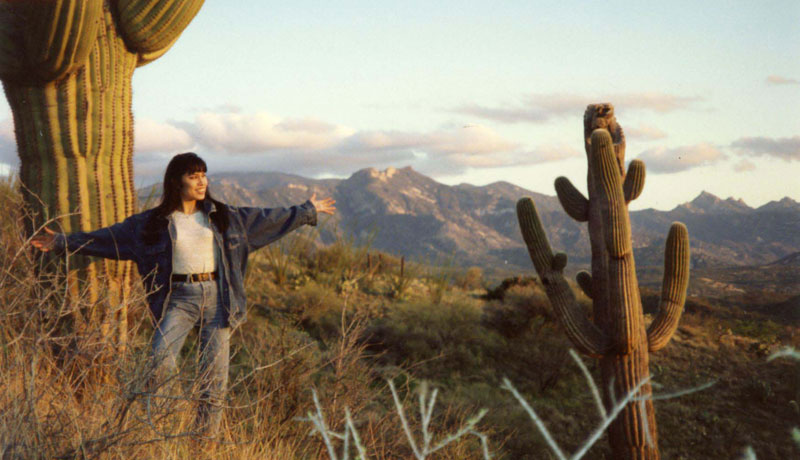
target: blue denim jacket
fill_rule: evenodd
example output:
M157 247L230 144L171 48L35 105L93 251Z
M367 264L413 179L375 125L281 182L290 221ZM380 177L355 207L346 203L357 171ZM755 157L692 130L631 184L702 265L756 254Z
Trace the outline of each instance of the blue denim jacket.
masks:
M218 280L229 326L236 327L246 319L246 301L244 285L244 276L249 253L269 244L304 224L317 225L317 211L310 200L301 205L284 208L272 208L236 207L227 205L230 221L224 237L211 220L210 225L219 255ZM150 309L155 321L159 321L171 293L172 253L176 232L171 218L168 229L155 244L148 245L143 242L144 228L152 209L129 217L122 222L91 232L79 232L57 235L54 249L58 251L69 250L80 254L122 260L134 260L143 280ZM216 213L216 206L208 200L200 202L207 214Z

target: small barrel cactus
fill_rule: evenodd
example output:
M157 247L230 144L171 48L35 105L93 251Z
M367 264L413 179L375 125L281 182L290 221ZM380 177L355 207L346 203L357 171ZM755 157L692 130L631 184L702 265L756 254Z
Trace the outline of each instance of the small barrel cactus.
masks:
M540 277L556 314L573 344L583 353L599 359L605 406L609 408L649 377L649 354L666 346L676 329L683 309L689 277L689 239L686 227L680 223L672 223L666 242L664 275L659 312L649 327L645 326L633 254L628 204L639 196L644 186L645 168L641 160L633 160L626 170L624 166L625 140L622 128L617 124L611 104L588 105L584 119L585 146L588 159L588 199L563 176L556 179L555 186L558 198L566 213L578 222L588 222L592 254L591 272L578 272L577 283L593 302L593 321L579 306L563 274L568 259L565 253L553 254L532 199L524 198L517 203L517 213L523 237L536 270ZM609 427L609 436L614 459L659 459L654 409L651 398L643 403L629 403ZM651 385L645 384L638 395L645 398L651 395Z
M59 217L62 232L89 231L119 222L133 212L136 200L132 166L133 140L133 118L131 110L131 80L135 68L155 60L169 49L202 6L203 0L40 0L32 1L0 0L0 75L13 115L19 157L21 161L20 177L26 202L38 215L37 220L29 223L32 230L50 218ZM95 317L77 319L97 328L98 319L106 332L116 323L118 337L123 342L126 335L126 307L133 268L129 262L91 261L79 256L71 265L78 268L69 277L87 282L90 301L101 296L101 277L109 281L109 301L116 309L117 321ZM79 284L70 282L72 292L77 293Z

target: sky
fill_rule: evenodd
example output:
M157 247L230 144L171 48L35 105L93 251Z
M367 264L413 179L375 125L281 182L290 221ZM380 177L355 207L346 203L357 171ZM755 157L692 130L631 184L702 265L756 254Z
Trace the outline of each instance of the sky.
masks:
M800 2L795 0L632 2L548 1L304 1L209 0L166 56L135 71L133 81L136 185L157 182L172 154L193 150L207 160L211 174L218 171L279 171L311 177L346 177L362 168L410 167L445 184L507 182L554 196L553 179L568 176L579 189L586 191L586 159L583 150L582 114L588 103L611 102L627 136L627 160L640 157L648 167L645 191L630 207L669 210L706 190L722 198L733 197L755 207L787 196L800 201ZM4 99L0 101L0 174L18 167L10 109Z

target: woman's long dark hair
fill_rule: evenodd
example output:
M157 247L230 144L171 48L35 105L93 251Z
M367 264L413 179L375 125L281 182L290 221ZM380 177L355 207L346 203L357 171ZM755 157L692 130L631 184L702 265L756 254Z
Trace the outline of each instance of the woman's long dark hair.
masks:
M160 235L167 231L168 222L167 216L182 207L181 192L183 175L198 172L207 172L207 165L199 156L191 152L175 155L169 163L165 172L161 202L154 209L145 225L144 234L144 242L149 245L156 243L159 239ZM204 201L209 201L215 204L216 210L210 217L212 222L223 235L228 228L229 218L227 207L222 203L212 198L207 187ZM202 202L198 202L200 209L204 210Z

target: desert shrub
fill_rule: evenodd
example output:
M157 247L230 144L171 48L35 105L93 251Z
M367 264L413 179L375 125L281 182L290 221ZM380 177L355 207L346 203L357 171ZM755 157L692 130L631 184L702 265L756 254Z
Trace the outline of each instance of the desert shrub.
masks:
M326 246L317 248L311 256L308 263L312 276L320 282L328 285L340 292L350 292L359 288L359 283L368 276L372 276L373 272L367 268L372 261L368 254L374 237L374 232L362 238L345 234L337 229L333 229L333 234L335 238L332 243Z
M503 375L522 383L524 390L541 394L556 386L564 374L564 366L568 361L569 343L553 319L530 309L530 288L519 288L528 292L520 293L514 305L493 303L486 307L478 301L463 298L456 302L447 301L439 305L422 302L400 303L383 318L373 322L366 332L371 351L379 353L379 360L385 364L411 366L416 377L448 382L481 381L499 385ZM517 322L502 313L508 312L524 317ZM513 294L506 299L516 299ZM495 323L486 319L493 318Z
M427 280L428 288L430 292L430 297L433 303L437 305L441 303L446 293L449 289L453 277L454 267L454 261L451 257L443 261L428 267Z
M300 271L298 267L303 259L309 259L309 253L314 245L318 232L313 229L303 229L297 230L255 253L257 258L265 261L269 273L271 274L276 285L280 286L290 280L290 278L298 276Z
M418 377L430 379L443 378L452 374L472 374L477 375L486 371L485 351L492 342L499 339L497 335L480 327L481 310L480 303L475 301L454 303L446 301L438 305L420 300L420 301L398 303L385 316L374 321L367 330L367 338L371 351L381 354L378 359L384 364L409 365L414 364L415 373ZM431 363L424 366L418 363Z
M777 342L779 336L783 331L783 327L769 319L757 318L759 319L744 319L736 320L731 328L733 333L753 338L764 344L771 344Z
M503 289L502 297L504 301L490 301L484 309L483 321L486 326L496 330L505 337L514 337L529 329L533 320L538 317L552 320L550 305L542 287L536 283L510 285Z
M388 275L388 286L389 284L388 295L397 300L404 300L408 295L409 291L415 283L420 272L419 265L405 262L405 257L401 257L398 264L395 268L393 272Z
M342 315L348 313L344 311L345 305L343 301L330 286L320 284L312 281L302 289L288 293L284 300L286 309L299 319L299 323L303 329L317 339L323 340L339 336L341 332ZM350 318L356 311L351 307Z
M539 284L539 281L533 277L524 277L517 276L504 279L499 285L493 288L488 288L484 298L488 300L498 300L503 301L506 292L513 286L526 286Z
M457 277L456 284L464 290L475 290L483 287L483 271L480 267L472 266L468 268L461 274Z
M388 253L377 251L370 251L368 254L368 260L367 267L373 271L375 275L386 275L394 273L397 270L401 263L402 256L396 256Z

